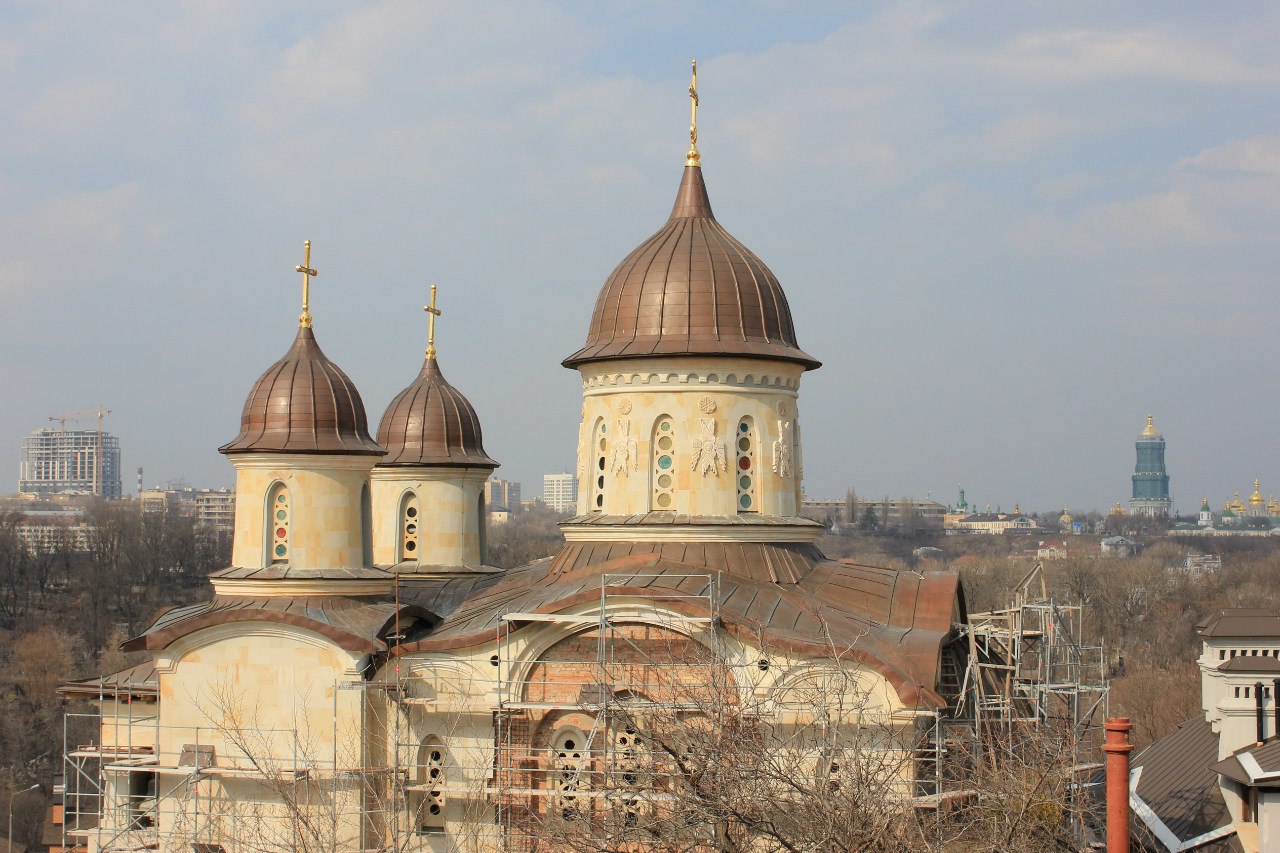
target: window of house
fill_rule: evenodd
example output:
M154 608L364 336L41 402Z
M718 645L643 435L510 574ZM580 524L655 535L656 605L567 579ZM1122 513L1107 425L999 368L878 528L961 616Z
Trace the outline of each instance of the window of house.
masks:
M590 506L591 512L603 512L605 497L606 476L608 463L607 452L608 448L607 435L607 425L603 418L598 418L593 430L594 464L592 470L592 500Z
M283 483L277 483L270 489L267 507L268 550L271 563L276 564L288 563L290 556L291 504L289 490Z
M416 493L410 492L403 497L400 514L400 561L417 561L420 539L420 526L422 521L420 503Z
M651 510L660 511L669 511L673 509L673 496L675 469L675 443L674 420L668 415L663 415L656 419L651 439L651 475L652 479Z
M550 784L554 792L553 801L556 814L563 820L574 820L581 816L586 805L582 795L589 785L588 772L590 759L585 736L581 730L574 727L565 727L555 732L552 740Z
M415 787L415 796L411 802L414 812L414 819L419 833L436 833L445 830L445 815L447 775L447 756L445 744L439 737L429 736L423 740L419 750L418 783Z
M736 442L737 511L741 513L757 512L756 491L756 438L753 421L750 417L741 419L737 429Z

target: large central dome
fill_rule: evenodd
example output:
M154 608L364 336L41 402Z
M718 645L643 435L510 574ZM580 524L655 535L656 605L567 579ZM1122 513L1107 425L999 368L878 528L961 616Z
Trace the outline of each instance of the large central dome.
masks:
M730 355L797 362L812 370L821 363L798 347L788 301L776 277L760 259L725 230L714 218L700 166L686 165L672 214L665 226L629 254L610 275L598 296L585 346L562 362L571 369L593 361L672 355Z

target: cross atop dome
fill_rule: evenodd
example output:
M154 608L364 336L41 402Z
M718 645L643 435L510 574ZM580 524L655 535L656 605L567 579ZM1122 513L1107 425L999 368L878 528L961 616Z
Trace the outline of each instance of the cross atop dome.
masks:
M312 324L312 317L309 311L309 290L310 278L318 275L318 271L310 266L311 241L307 239L304 243L304 262L295 267L295 271L302 273L302 285L303 289L302 302L302 309L299 319L299 328L310 328Z
M697 90L697 74L696 57L692 61L691 82L688 90L691 102L690 147L687 153L686 166L700 167L700 154L697 148L697 109L699 105L699 96Z

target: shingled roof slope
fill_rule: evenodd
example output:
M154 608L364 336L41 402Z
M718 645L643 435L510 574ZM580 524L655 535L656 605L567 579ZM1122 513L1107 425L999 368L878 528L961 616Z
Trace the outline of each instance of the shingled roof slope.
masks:
M851 647L853 656L885 675L905 704L946 705L934 690L942 646L950 638L953 621L964 619L958 576L949 572L914 573L827 560L815 546L747 543L685 543L597 542L569 544L554 558L509 571L497 583L465 601L425 637L397 648L396 654L464 648L490 641L506 626L502 616L511 612L554 613L600 600L601 575L612 574L615 594L641 598L678 592L693 596L706 586L706 574L719 574L719 616L726 630L785 650L810 655L828 655L831 641Z

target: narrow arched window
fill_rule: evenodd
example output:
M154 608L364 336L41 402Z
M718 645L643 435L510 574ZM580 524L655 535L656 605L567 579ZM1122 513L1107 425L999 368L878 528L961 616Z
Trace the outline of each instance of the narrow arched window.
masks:
M593 461L590 474L592 478L590 512L603 512L605 501L605 491L608 457L607 424L603 418L598 418L594 427L591 444Z
M736 439L736 463L737 509L739 513L758 512L756 496L756 449L757 443L753 419L745 416L738 424Z
M448 783L448 758L444 742L435 735L424 738L420 746L417 773L417 783L414 787L415 796L411 800L411 806L414 812L413 819L419 833L433 833L444 832L445 825L446 787Z
M563 820L573 820L581 816L587 805L582 796L589 790L589 767L590 757L585 735L579 728L569 726L559 729L553 735L551 746L551 757L552 771L548 782L552 790L555 814Z
M651 437L651 475L652 481L650 509L656 511L669 511L673 509L673 496L675 469L675 439L674 420L668 415L662 415L655 421Z
M365 483L362 488L361 497L361 539L362 561L363 566L373 567L372 514L371 494L369 484Z
M478 558L481 565L487 564L487 509L485 499L483 493L478 496L477 507L478 539Z
M266 527L267 550L270 564L283 564L289 561L291 553L291 502L288 487L282 483L275 483L268 492Z
M418 496L413 492L407 492L402 499L399 517L400 543L400 549L399 561L417 562L420 542L421 512Z

